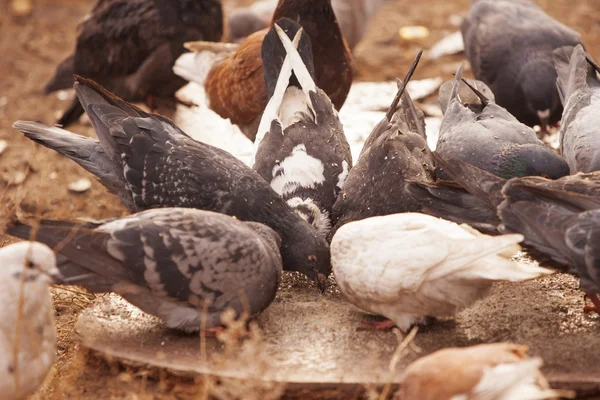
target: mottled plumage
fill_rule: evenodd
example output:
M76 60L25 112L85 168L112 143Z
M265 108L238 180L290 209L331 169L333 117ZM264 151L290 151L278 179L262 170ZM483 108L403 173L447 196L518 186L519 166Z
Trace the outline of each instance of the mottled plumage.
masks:
M56 259L52 250L43 244L35 242L22 242L0 248L0 302L2 306L0 312L0 355L0 391L2 399L26 399L42 384L56 357L56 333L53 309L49 286L59 275L56 265Z
M346 223L374 216L391 214L401 212L412 212L419 211L421 206L406 191L406 184L408 180L425 181L433 181L434 166L432 157L426 142L423 114L415 107L408 93L404 90L420 58L420 53L408 73L385 117L374 129L366 140L358 160L349 173L344 185L333 208L333 221L335 225L332 233Z
M472 0L472 5L469 15L463 22L462 31L467 58L470 62L475 77L488 85L494 92L498 105L505 108L521 122L530 126L551 124L561 120L562 107L555 84L556 78L552 57L553 49L569 45L574 46L581 42L580 35L547 15L534 2L527 0Z
M459 95L461 86L462 66L458 70L445 115L442 121L436 151L443 159L457 159L465 161L494 174L507 179L516 176L545 175L555 179L569 174L569 168L565 161L537 138L534 130L521 123L506 110L486 97L478 91L472 90L480 99L484 106L481 111L474 111L462 103ZM438 170L438 176L446 179L447 175Z
M461 348L447 348L421 358L411 364L403 374L401 387L397 394L400 400L534 400L555 399L567 394L567 391L555 391L550 388L540 369L543 361L538 358L529 358L526 354L527 346L508 343L493 343Z
M579 172L590 172L600 170L600 81L597 74L600 70L591 60L581 45L574 47L566 47L555 50L554 55L555 65L558 76L557 84L560 95L565 108L561 122L560 139L560 147L561 153L568 163L572 174Z
M229 214L241 220L261 222L273 228L282 238L282 255L285 269L299 271L320 282L330 273L329 250L326 241L307 223L290 209L287 205L258 174L227 152L192 139L169 120L161 116L147 113L121 100L91 81L79 78L75 86L77 94L95 129L99 140L86 138L45 124L33 122L17 122L14 127L23 131L30 138L70 158L99 178L102 184L119 196L124 204L133 212L160 207L189 207Z
M520 248L517 244L524 239L521 235L486 236L465 225L460 225L424 214L404 213L369 218L344 225L334 235L331 244L333 270L340 290L352 304L366 311L387 317L405 332L415 323L427 316L452 316L462 309L487 295L493 283L499 281L518 282L550 274L552 271L529 264L520 264L509 260Z
M45 93L72 87L74 74L97 81L109 90L128 101L147 101L149 96L160 97L170 97L186 82L173 73L172 68L176 59L185 51L183 44L190 41L201 40L219 41L223 33L223 14L220 0L100 0L79 27L75 52L58 66L55 75L45 87ZM84 112L76 98L58 122L65 127L77 120Z
M254 140L260 119L269 98L266 93L261 52L262 42L269 29L265 29L248 36L235 51L221 54L213 58L213 63L207 73L207 58L201 56L205 48L213 52L214 48L201 44L191 44L191 48L199 49L198 57L183 57L177 62L176 69L180 75L205 87L211 109L224 118L230 119L232 123L237 124L245 135ZM329 97L338 110L342 107L348 94L353 78L351 54L344 40L331 5L331 0L279 0L270 24L282 18L288 18L300 24L312 40L316 83Z
M302 27L288 19L282 19L270 30L263 43L263 60L267 89L270 99L260 124L256 142L255 162L253 167L292 208L326 237L331 228L331 210L339 192L342 188L352 164L351 152L336 110L326 94L315 85L310 38L304 33L299 33ZM291 37L300 35L297 51L283 31ZM275 27L281 27L281 41Z
M253 315L265 309L273 300L280 280L282 266L279 252L280 238L273 230L262 224L239 221L229 216L212 212L182 208L165 208L146 211L117 219L82 225L76 223L43 220L36 232L38 240L51 246L59 246L58 265L62 278L58 283L82 286L93 292L115 292L140 309L163 320L167 327L189 331L198 331L201 327L208 328L221 324L221 313L230 307L239 315L244 312ZM18 223L7 230L9 234L23 238L29 237L32 227Z

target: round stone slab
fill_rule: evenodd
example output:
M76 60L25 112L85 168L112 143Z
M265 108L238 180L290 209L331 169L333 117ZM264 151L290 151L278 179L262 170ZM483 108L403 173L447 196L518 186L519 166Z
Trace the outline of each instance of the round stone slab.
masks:
M464 311L453 320L436 320L420 329L414 342L422 351L418 354L412 352L399 361L395 374L390 373L389 362L398 344L395 333L360 330L362 320L370 318L349 304L334 289L323 295L302 278L287 273L276 301L256 319L264 337L252 349L229 353L215 338L208 338L203 346L198 335L187 335L165 328L158 319L148 316L115 295L102 296L79 317L76 327L84 346L118 359L166 369L179 374L207 374L222 377L282 382L301 390L335 389L345 394L366 386L380 386L391 382L399 384L403 369L417 358L442 348L494 342L509 341L529 345L531 355L545 359L544 372L554 387L573 389L584 395L600 394L600 364L596 362L600 340L600 318L596 315L583 313L583 296L575 279L564 274L516 285L503 284L495 286L490 296Z

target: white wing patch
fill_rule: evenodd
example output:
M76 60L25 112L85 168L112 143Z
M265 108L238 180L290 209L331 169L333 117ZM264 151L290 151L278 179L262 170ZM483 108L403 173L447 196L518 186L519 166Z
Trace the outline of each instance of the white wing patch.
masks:
M271 186L280 196L285 197L285 195L295 192L298 188L313 188L325 182L324 169L324 164L318 159L307 154L306 145L300 144L292 149L292 153L281 162L275 165L272 172L273 178L271 182Z
M338 181L336 185L340 190L344 188L345 181L348 175L349 171L349 165L348 163L345 159L342 164L343 169L342 171L338 176Z

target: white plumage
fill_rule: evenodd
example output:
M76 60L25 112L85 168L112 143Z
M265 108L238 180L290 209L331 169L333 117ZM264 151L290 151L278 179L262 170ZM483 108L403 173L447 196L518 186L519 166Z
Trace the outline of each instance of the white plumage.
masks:
M410 326L424 316L450 316L487 294L493 282L500 281L516 282L535 278L554 273L549 270L532 265L513 262L509 259L519 248L518 243L524 239L522 235L506 235L493 237L484 235L465 225L460 226L454 223L423 214L407 213L371 218L346 224L337 231L331 243L332 264L338 285L350 302L366 311L382 315L390 319L403 331L407 331Z
M52 250L45 245L34 242L21 242L0 249L0 355L0 391L2 399L22 399L34 392L43 381L54 362L56 350L56 335L54 323L54 315L49 288L53 276L58 276L55 256Z

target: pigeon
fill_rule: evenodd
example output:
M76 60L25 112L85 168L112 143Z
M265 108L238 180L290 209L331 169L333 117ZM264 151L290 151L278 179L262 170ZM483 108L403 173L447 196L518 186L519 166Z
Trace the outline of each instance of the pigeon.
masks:
M461 82L463 66L461 65L457 71L455 81L441 126L436 151L442 158L463 160L491 173L506 179L519 176L543 175L555 179L569 174L569 168L566 162L538 139L534 130L521 123L506 110L489 99L473 87L472 90L479 98L484 106L480 112L475 112L461 102L460 89L462 83L469 86L467 81ZM436 175L444 179L448 179L443 170L438 169Z
M408 179L427 181L433 181L434 164L426 140L423 114L414 105L405 88L417 65L423 51L420 51L409 70L384 118L373 130L365 142L356 165L350 170L340 193L333 207L333 233L343 225L349 222L374 216L405 212L418 212L421 206L404 190Z
M557 270L579 276L581 288L594 305L583 310L600 312L600 268L597 267L595 254L600 236L600 173L581 173L556 180L552 180L541 177L528 177L514 178L507 181L458 160L447 160L442 163L446 171L467 191L488 204L491 210L495 210L500 220L498 231L505 234L512 233L522 234L528 254L545 265Z
M170 98L187 82L173 73L172 68L176 60L185 50L183 43L196 40L208 40L219 41L223 34L223 12L220 0L99 0L91 12L79 26L75 52L59 64L54 75L44 88L45 93L72 88L74 74L94 80L127 101L145 101L152 106L155 98ZM78 100L74 99L57 123L65 127L77 121L84 112Z
M337 284L350 303L368 312L384 316L390 320L376 327L397 326L404 334L415 324L422 322L424 317L449 317L487 295L493 283L501 281L518 282L552 274L553 271L530 264L521 264L511 261L511 257L521 248L517 244L524 239L520 234L503 235L494 237L482 234L466 225L460 225L428 215L416 213L403 213L369 218L344 225L335 234L331 243L332 265Z
M543 363L541 358L528 358L526 346L510 343L493 343L461 348L446 348L416 360L403 373L401 386L396 396L401 400L517 400L534 400L555 399L561 397L573 398L573 393L566 391L557 391L550 388L540 369Z
M56 332L54 322L54 313L49 285L60 278L54 252L45 245L35 242L20 242L0 248L0 299L3 311L0 327L0 350L3 355L0 359L0 368L3 372L0 379L0 391L4 399L25 399L41 385L52 366L56 356Z
M580 35L547 15L531 0L472 0L472 7L461 28L467 56L476 79L481 80L491 88L495 95L498 105L505 108L521 122L530 126L540 125L544 131L548 125L556 123L561 119L562 108L555 83L557 78L553 63L552 54L553 50L565 46L574 46L582 42Z
M263 40L270 29L266 28L249 36L238 46L201 42L188 43L187 48L194 50L193 54L185 54L177 60L173 70L180 76L205 88L210 108L225 119L230 119L250 140L254 141L260 121L268 100L264 78L263 65L261 53ZM281 18L288 18L300 24L312 41L316 83L330 98L338 111L342 107L349 92L353 77L351 54L343 38L331 4L331 0L279 0L271 21L270 26Z
M560 96L565 108L561 122L560 137L560 149L570 168L572 174L579 172L590 172L600 170L600 81L597 74L600 69L586 54L583 46L579 45L575 47L565 47L555 50L554 55L555 65L558 77L557 84Z
M381 6L385 4L388 0L331 0L332 7L344 38L351 50L360 42L366 33L369 21ZM229 39L233 42L238 42L255 32L268 27L277 4L277 0L260 0L252 4L248 7L240 8L232 11L228 16L229 34Z
M287 203L295 211L314 227L323 237L327 237L331 228L331 210L352 165L352 155L336 110L326 93L315 85L310 39L298 24L288 19L280 19L265 37L262 53L267 91L270 98L262 118L255 143L256 148L255 159L253 167ZM297 51L285 32L292 37L296 36L299 47Z
M505 199L498 208L498 214L502 221L503 232L515 232L523 234L528 245L550 258L562 270L566 270L580 278L580 287L593 304L591 307L585 306L584 311L594 311L600 314L600 254L600 175L583 174L556 181L552 181L537 177L527 177L508 181L501 191Z
M254 315L267 308L274 299L281 277L282 263L279 251L281 240L275 231L260 223L239 221L230 216L208 211L185 208L163 208L145 211L120 218L82 225L75 222L42 220L36 234L36 239L50 246L62 245L58 253L58 268L62 277L58 284L80 285L94 293L114 292L143 311L161 319L168 328L190 332L217 327L222 323L220 314L227 309L233 309L239 317L244 312ZM8 234L22 238L28 238L33 228L18 222L6 230Z
M301 272L316 282L322 289L331 270L328 243L311 226L293 211L262 177L228 152L194 140L165 117L148 113L116 97L92 81L77 76L76 92L93 125L99 140L76 135L62 129L37 122L17 121L13 127L24 132L27 137L68 157L96 176L109 191L118 195L125 206L133 212L160 207L181 207L202 209L231 215L243 221L253 221L263 223L276 231L282 239L282 254L284 269Z
M491 102L495 101L494 95L490 88L484 83L477 80L465 79L466 83L461 81L458 90L457 97L460 102L461 103L476 114L481 114L486 106L467 84L467 83L479 91ZM438 103L443 114L445 114L451 99L452 91L456 80L445 81L440 87L439 92Z

